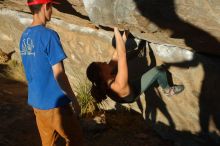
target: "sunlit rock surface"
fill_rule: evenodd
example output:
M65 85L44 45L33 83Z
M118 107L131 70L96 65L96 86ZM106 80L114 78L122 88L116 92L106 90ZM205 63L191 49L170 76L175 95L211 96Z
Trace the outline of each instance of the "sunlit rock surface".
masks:
M86 10L91 20L98 25L109 26L119 25L122 27L128 28L137 36L149 40L156 42L172 44L192 50L199 52L203 52L216 55L220 55L220 26L220 0L202 0L198 1L190 0L110 0L83 0Z
M109 26L116 22L130 28L133 35L138 37L136 40L137 46L141 46L140 49L134 48L130 51L131 57L129 60L129 74L132 79L139 76L147 69L153 66L164 64L172 76L174 84L184 84L185 88L184 92L172 98L167 97L162 93L160 88L155 90L151 89L146 92L146 98L143 94L138 102L130 105L124 105L130 108L141 113L148 122L147 124L153 124L154 128L164 137L169 139L173 139L180 142L190 141L193 136L195 141L202 141L195 138L194 134L201 131L204 132L209 128L209 133L214 140L219 133L220 127L220 100L218 91L220 91L219 83L220 63L219 57L213 57L206 54L218 55L218 50L212 50L212 43L208 51L205 45L209 46L202 36L203 34L210 39L209 41L217 46L219 45L219 16L219 10L219 2L216 0L198 3L190 1L174 1L177 5L176 10L180 19L175 19L179 22L174 26L170 23L163 26L159 26L152 20L145 19L137 10L134 3L128 3L129 0L115 1L97 1L92 0L88 1L85 0L85 6L91 20L98 25L104 25ZM89 63L93 61L109 61L113 52L111 45L112 31L107 31L102 29L98 29L88 20L61 12L55 9L55 16L47 26L56 30L60 36L65 51L68 57L64 62L67 73L73 87L86 81L85 71ZM14 59L19 60L19 51L18 46L21 33L31 22L31 15L27 13L28 11L20 2L11 0L16 3L8 5L5 9L1 4L0 15L1 22L0 31L1 51L9 53L15 50ZM90 16L94 13L88 11L88 4L91 4L90 9L92 9L94 5L99 6L97 2L104 5L110 5L106 9L97 7L97 11L101 9L100 17ZM110 100L105 106L106 109L114 109L120 106ZM116 7L121 10L116 11L109 11L108 9ZM171 39L171 34L180 34L179 38L173 37ZM197 41L203 43L204 40L205 44L201 44L197 50ZM202 35L191 34L191 30L196 32ZM206 12L200 11L200 10L213 9ZM199 54L194 52L205 52L205 54ZM197 145L192 142L187 145ZM131 19L137 19L137 21L131 21ZM200 48L205 47L205 51ZM25 12L18 12L18 10L23 11ZM123 12L121 9L125 7ZM172 81L170 77L168 81ZM162 13L165 10L161 9ZM187 29L190 29L189 34ZM182 30L182 24L184 29Z

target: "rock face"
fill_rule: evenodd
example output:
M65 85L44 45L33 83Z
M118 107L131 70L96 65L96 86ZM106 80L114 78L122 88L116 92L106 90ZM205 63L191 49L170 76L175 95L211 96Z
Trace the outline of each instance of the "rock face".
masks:
M172 44L192 50L199 52L203 52L216 55L220 55L220 26L220 10L220 0L202 0L198 1L190 0L110 0L83 0L85 7L89 16L91 20L98 25L111 26L116 25L116 24L130 29L137 37L155 42L165 43Z
M116 25L122 28L129 28L133 35L137 37L148 41L148 45L153 51L156 56L154 66L166 62L169 69L175 82L184 84L186 88L184 93L171 100L164 97L162 101L158 95L157 91L152 90L147 94L146 98L142 97L141 101L147 104L142 104L132 105L133 109L142 111L144 116L156 122L160 121L165 122L169 125L179 130L183 129L194 133L200 131L206 133L210 130L219 131L220 117L220 110L217 105L220 103L219 96L216 91L220 89L216 84L220 79L217 74L220 72L219 63L219 57L214 58L205 56L196 52L220 56L220 16L220 1L216 0L209 1L203 0L199 1L187 0L107 0L83 0L87 12L91 20L97 25L108 26L112 26ZM137 64L144 63L143 58L133 63L133 70L138 71ZM209 124L210 120L212 124Z
M134 78L140 75L152 66L165 64L170 73L169 81L178 84L184 84L185 88L184 92L172 98L165 97L160 89L150 89L146 92L146 96L142 95L138 101L130 105L124 105L141 113L148 123L146 124L152 124L159 133L166 138L174 139L185 146L198 145L203 144L203 140L197 138L194 134L198 132L209 133L212 139L219 138L220 122L220 100L218 91L220 91L219 83L220 63L219 57L210 57L207 55L196 53L191 50L219 55L219 18L219 1L210 1L200 0L199 3L189 0L175 0L175 12L174 9L174 3L169 0L138 0L134 1L128 0L84 0L85 6L91 20L98 25L102 25L109 26L119 22L123 26L129 27L134 35L142 39L136 39L136 42L140 49L134 48L134 54L131 50L131 57L129 60L129 67L130 77ZM73 86L77 86L77 82L84 83L85 79L85 71L89 63L93 61L108 61L111 57L113 50L111 46L111 39L113 35L111 31L98 30L88 26L81 18L75 19L77 24L67 23L73 16L60 13L58 19L52 19L48 26L56 30L60 36L65 51L68 57L64 62L67 74ZM1 8L0 13L1 22L0 31L1 48L4 52L8 53L14 50L18 53L18 44L21 33L30 22L31 15L14 11L7 11ZM110 100L108 108L117 108L120 106ZM144 8L148 8L146 13L140 11ZM153 19L148 15L155 14ZM196 143L189 143L195 139ZM139 9L138 6L145 6ZM149 2L147 6L146 2ZM182 145L177 143L176 145Z

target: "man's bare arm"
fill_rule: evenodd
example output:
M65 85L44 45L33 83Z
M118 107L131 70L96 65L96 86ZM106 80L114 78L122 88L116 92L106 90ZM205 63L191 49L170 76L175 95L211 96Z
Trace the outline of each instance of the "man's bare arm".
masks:
M63 91L67 96L71 100L72 100L75 111L79 114L81 109L80 108L79 104L73 91L70 84L66 74L65 71L64 67L63 62L60 62L52 66L54 76L57 81L59 85Z

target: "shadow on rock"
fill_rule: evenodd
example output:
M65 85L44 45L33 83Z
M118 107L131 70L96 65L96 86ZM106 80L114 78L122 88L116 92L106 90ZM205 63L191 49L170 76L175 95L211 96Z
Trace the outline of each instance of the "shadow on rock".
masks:
M144 0L146 1L141 0L137 0L133 2L135 2L138 9L145 18L151 21L155 24L162 29L170 29L173 33L171 37L184 39L185 43L195 51L201 53L195 55L193 60L185 62L179 63L173 63L166 66L176 66L186 68L193 67L197 67L200 63L203 67L204 71L204 78L202 82L202 87L199 96L199 118L201 130L200 133L201 136L210 135L209 130L210 120L212 116L215 125L218 130L220 130L220 100L219 95L217 91L220 91L220 86L217 85L220 81L219 72L220 72L219 63L220 62L219 57L214 56L215 54L220 55L220 42L213 36L207 32L199 28L195 27L195 26L184 21L176 14L174 0ZM207 55L211 53L213 55Z
M57 0L57 2L61 3L57 5L54 5L54 9L55 8L59 11L63 13L64 13L77 16L77 17L87 20L89 20L89 17L84 15L83 15L75 10L72 4L67 0Z

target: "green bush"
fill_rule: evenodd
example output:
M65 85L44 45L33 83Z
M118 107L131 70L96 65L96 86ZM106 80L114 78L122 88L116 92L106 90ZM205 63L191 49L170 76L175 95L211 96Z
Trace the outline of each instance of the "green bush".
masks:
M94 100L90 93L91 85L88 80L84 79L85 80L81 79L78 78L78 82L76 83L75 88L74 88L81 107L81 114L84 115L89 114L93 114L95 110L99 109L98 108L98 106Z

